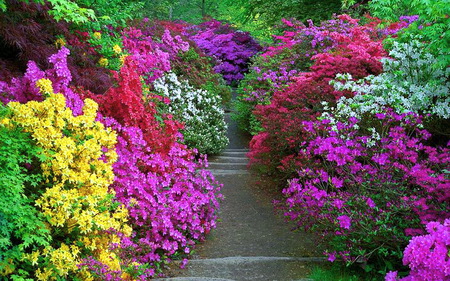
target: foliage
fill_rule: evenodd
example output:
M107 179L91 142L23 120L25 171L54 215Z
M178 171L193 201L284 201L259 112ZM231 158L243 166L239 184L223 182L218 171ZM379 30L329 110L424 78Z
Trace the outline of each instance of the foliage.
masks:
M29 134L25 133L18 127L9 126L11 114L10 110L2 106L0 109L1 122L0 129L0 231L1 235L0 244L0 276L7 276L15 272L18 265L26 252L38 247L43 247L48 246L51 240L49 231L45 225L45 218L38 211L34 205L33 194L30 190L32 190L41 184L43 179L39 173L38 169L31 169L40 157L41 149L39 149L31 138Z
M450 149L446 148L434 148L424 144L429 136L428 132L420 128L421 120L413 113L398 115L388 108L376 114L364 114L361 118L344 116L338 117L330 113L315 121L304 121L302 125L305 142L299 148L299 152L295 160L298 175L283 192L286 196L286 215L298 223L299 227L319 234L327 244L327 254L332 262L338 257L349 263L361 263L367 271L374 271L392 270L402 255L401 249L406 245L411 236L424 233L422 225L430 221L447 219L449 212L448 206L450 179L444 170L449 164Z
M450 35L447 28L450 24L450 7L447 0L417 0L409 1L403 0L399 1L381 0L374 0L369 2L369 8L372 14L380 18L395 21L402 16L409 16L418 15L418 20L413 23L407 28L395 36L395 40L406 44L411 38L420 35L421 41L426 42L426 51L437 57L437 63L434 67L447 69L450 62L450 48L448 43L450 40Z
M280 18L296 18L301 21L305 22L310 19L317 22L331 18L332 15L340 12L341 4L341 0L331 0L326 1L322 0L315 1L305 0L298 0L300 1L290 0L285 1L279 0L272 0L268 1L258 0L250 0L245 7L247 16L252 19L257 18L267 26L274 26Z
M176 120L184 123L185 128L181 131L184 137L184 141L188 147L197 149L199 153L217 154L227 146L229 141L226 136L227 126L224 120L224 111L220 108L221 102L219 97L207 91L195 89L186 81L180 81L174 73L170 73L154 82L154 90L170 100L168 106L168 113L172 114Z
M18 74L23 74L26 70L29 61L34 61L39 68L46 69L51 67L52 63L48 61L48 57L57 52L59 48L65 45L70 47L72 56L67 59L73 82L78 85L97 93L104 93L111 85L109 71L96 65L100 57L95 50L81 42L83 38L82 33L72 34L69 30L69 26L65 21L55 22L48 14L48 7L33 3L27 4L21 2L11 1L7 13L0 13L0 64L9 69L16 70L12 73L5 69L0 73L2 81L9 82L9 80Z
M421 280L425 281L438 280L446 280L450 275L448 271L449 261L448 262L449 229L450 220L446 219L442 224L438 222L429 222L426 226L427 234L420 236L413 237L410 241L404 252L403 263L411 268L410 275L399 280L406 281ZM386 275L385 281L397 281L397 272L391 272Z
M216 62L214 69L217 73L221 73L229 85L238 81L244 77L244 73L248 70L249 59L254 55L261 50L261 46L247 33L241 31L237 31L227 24L223 24L216 20L211 20L188 29L190 39L196 42L199 48L203 50L208 55L214 58Z

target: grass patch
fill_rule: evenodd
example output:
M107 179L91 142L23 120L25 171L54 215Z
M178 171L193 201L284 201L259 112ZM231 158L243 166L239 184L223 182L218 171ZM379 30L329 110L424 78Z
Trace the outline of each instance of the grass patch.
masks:
M315 281L363 281L367 280L361 274L361 273L340 264L335 263L330 266L324 267L314 267L311 272L311 274L307 277Z

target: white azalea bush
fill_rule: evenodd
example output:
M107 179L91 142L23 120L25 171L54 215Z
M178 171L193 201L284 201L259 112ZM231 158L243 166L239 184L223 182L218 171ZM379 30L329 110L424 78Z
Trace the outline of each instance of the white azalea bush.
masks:
M450 119L450 97L449 93L450 87L450 68L442 69L436 69L436 58L432 55L424 51L424 44L416 40L413 40L408 43L401 43L395 42L392 49L389 54L391 58L386 58L382 59L384 72L377 76L371 75L363 79L354 82L350 74L341 74L337 76L337 80L331 82L337 90L349 90L357 94L352 98L342 98L339 102L337 108L343 110L350 110L355 114L360 114L368 112L374 113L379 111L383 106L390 106L398 113L413 112L424 115L428 114L434 117L442 119Z
M226 136L227 126L224 119L224 112L221 106L221 98L216 94L207 91L194 88L186 81L180 81L175 73L171 72L158 79L154 83L154 90L158 93L170 99L170 103L168 106L168 112L173 115L175 119L179 120L185 124L185 128L182 132L184 136L185 142L190 148L196 148L199 153L216 154L223 150L229 142Z

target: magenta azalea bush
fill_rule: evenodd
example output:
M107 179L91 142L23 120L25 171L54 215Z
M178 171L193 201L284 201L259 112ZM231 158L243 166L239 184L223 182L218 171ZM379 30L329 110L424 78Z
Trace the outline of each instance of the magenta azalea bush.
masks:
M388 263L402 258L401 250L412 236L424 233L423 225L431 221L442 220L449 218L450 180L446 171L450 161L450 150L446 148L435 148L426 145L426 140L430 137L429 133L420 128L421 120L416 114L397 114L387 108L384 112L373 115L369 114L360 119L354 117L349 119L327 118L302 123L302 130L306 138L295 160L298 174L282 192L286 197L286 216L297 222L299 227L319 234L327 246L327 253L330 261L334 261L337 257L349 263L363 263L368 271L372 265L392 267Z
M162 261L164 257L171 256L178 252L188 254L197 241L203 240L205 235L215 226L216 216L216 211L219 207L218 198L219 185L209 171L204 170L205 160L198 162L194 161L194 154L182 145L175 143L167 154L153 153L151 148L147 145L139 128L122 126L112 119L106 118L105 123L119 133L117 148L118 160L113 166L116 179L112 186L119 201L127 206L134 232L132 239L127 239L123 245L125 258L142 263L154 263Z

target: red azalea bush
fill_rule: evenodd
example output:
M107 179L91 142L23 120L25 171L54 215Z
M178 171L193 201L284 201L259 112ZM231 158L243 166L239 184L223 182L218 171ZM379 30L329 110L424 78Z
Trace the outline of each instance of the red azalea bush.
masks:
M286 198L286 215L297 223L300 228L318 233L325 243L330 261L334 261L337 256L349 263L361 263L367 271L375 270L392 270L402 258L402 250L412 236L424 233L424 225L432 221L442 221L450 217L450 179L445 170L450 165L450 149L429 147L425 144L430 134L421 128L421 119L415 114L397 114L389 109L382 113L367 114L361 118L339 118L331 114L318 120L300 122L304 142L298 146L298 154L294 160L298 174L283 191Z
M291 83L287 89L275 93L268 105L257 105L254 112L264 131L253 137L250 146L251 150L249 156L252 164L260 165L267 172L275 172L279 166L285 175L291 175L296 171L290 168L290 159L296 155L298 146L304 141L300 125L303 121L315 119L323 109L322 102L336 103L339 98L350 93L337 91L328 83L339 73L350 73L356 80L371 74L379 74L382 70L382 66L379 60L385 53L381 43L370 36L375 33L373 29L363 26L356 25L346 34L335 32L330 32L329 36L335 41L334 46L329 52L316 54L313 58L314 62L309 72L302 73Z
M112 88L104 95L97 95L90 93L85 93L85 96L93 99L99 103L99 111L105 116L112 117L125 126L136 127L142 130L144 139L153 151L167 153L172 145L179 139L180 135L178 130L182 128L182 124L171 118L171 116L165 116L161 123L157 119L159 115L157 106L158 98L156 95L147 99L147 101L144 100L143 89L140 78L137 72L137 68L136 63L131 58L127 58L125 63L120 72L115 75L117 87Z

